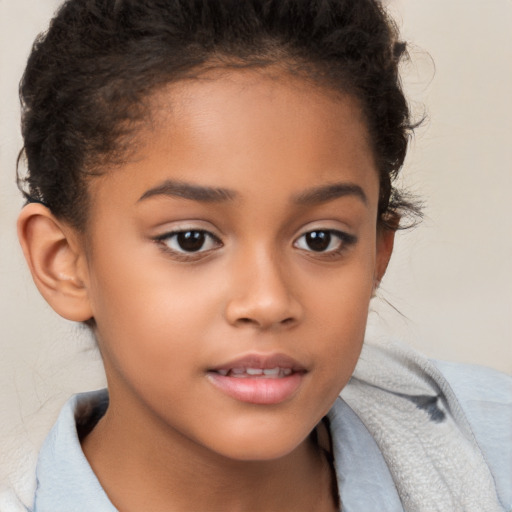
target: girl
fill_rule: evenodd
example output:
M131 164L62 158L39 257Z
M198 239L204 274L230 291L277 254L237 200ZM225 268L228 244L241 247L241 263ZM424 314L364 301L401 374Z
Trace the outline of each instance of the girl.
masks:
M135 1L70 0L61 7L48 32L35 43L22 83L24 151L28 169L24 192L28 201L18 220L19 238L37 288L55 311L67 319L88 324L97 340L107 375L108 391L79 395L68 402L40 452L34 511L311 510L325 511L506 510L512 502L507 394L510 378L492 373L473 377L470 387L454 369L437 367L403 347L362 348L369 303L384 274L391 255L395 231L414 208L393 185L404 159L412 125L396 69L405 49L379 3L373 0L301 1L297 0ZM493 416L492 425L485 424L479 408L467 400L476 394Z

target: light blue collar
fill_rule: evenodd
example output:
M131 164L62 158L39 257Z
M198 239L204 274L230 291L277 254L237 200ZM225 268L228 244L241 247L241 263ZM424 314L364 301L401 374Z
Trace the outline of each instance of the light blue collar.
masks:
M109 398L106 390L102 390L74 395L64 406L55 425L50 432L41 449L36 470L37 484L33 512L117 512L104 491L92 470L81 448L76 428L76 417L81 409L91 410Z
M98 481L82 451L76 427L77 418L83 420L108 400L107 389L75 395L64 406L55 425L46 439L40 452L37 469L37 487L33 512L117 512ZM340 397L329 413L330 424L333 446L335 467L343 512L357 512L375 510L382 512L397 512L403 510L387 466L375 442L365 427L349 406Z

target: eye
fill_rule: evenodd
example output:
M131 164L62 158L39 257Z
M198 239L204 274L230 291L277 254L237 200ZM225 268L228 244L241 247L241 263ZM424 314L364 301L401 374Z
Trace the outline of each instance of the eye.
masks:
M320 253L338 253L348 246L354 244L356 241L356 237L347 233L341 231L329 229L317 230L310 231L302 235L295 241L294 246L300 249Z
M214 235L204 230L184 230L167 233L157 238L156 240L165 246L166 249L172 252L185 254L188 253L199 253L208 251L221 246L222 244L220 240Z

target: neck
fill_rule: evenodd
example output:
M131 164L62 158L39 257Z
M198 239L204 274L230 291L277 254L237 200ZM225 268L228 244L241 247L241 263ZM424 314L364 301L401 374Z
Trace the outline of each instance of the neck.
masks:
M82 448L92 468L115 507L122 512L149 510L156 512L173 510L278 511L335 510L330 491L331 479L330 469L318 445L310 439L306 439L290 453L277 459L261 461L243 461L230 459L209 450L153 419L126 409L116 410L111 402L109 409L93 430L82 442Z

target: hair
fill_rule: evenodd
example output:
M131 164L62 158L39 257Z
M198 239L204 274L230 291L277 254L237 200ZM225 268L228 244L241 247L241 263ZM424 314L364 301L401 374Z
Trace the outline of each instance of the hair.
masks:
M18 159L25 157L28 170L23 178L18 174L18 184L28 201L42 202L56 215L82 231L86 225L89 202L87 179L129 159L129 149L138 129L150 113L148 98L169 83L196 76L211 68L263 68L275 65L332 90L357 98L365 117L380 181L380 192L377 223L383 228L398 229L400 218L420 211L393 185L404 162L409 138L414 128L397 69L406 54L406 45L399 41L397 29L378 0L67 0L57 12L47 31L36 38L20 87L24 146Z

